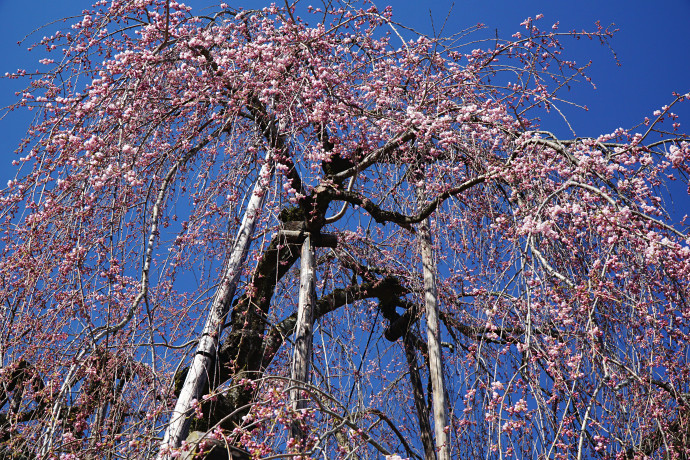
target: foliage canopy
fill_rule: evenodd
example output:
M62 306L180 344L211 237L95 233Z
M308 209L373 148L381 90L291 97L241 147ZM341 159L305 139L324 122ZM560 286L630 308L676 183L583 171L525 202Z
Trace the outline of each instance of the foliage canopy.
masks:
M295 453L322 458L435 457L429 450L431 393L420 243L420 231L428 224L435 261L450 455L455 458L620 458L688 454L690 369L688 361L690 250L686 225L666 208L668 182L687 179L690 144L672 110L689 96L679 96L637 127L595 137L560 138L542 127L539 117L558 112L562 90L585 77L585 68L567 59L561 41L585 36L606 43L612 32L602 28L577 34L539 28L539 17L523 22L524 30L508 40L475 41L469 30L447 37L425 37L394 22L391 9L332 1L324 9L296 6L241 12L222 4L214 15L198 16L175 0L100 1L69 30L44 39L41 45L55 50L56 61L45 59L46 72L34 75L19 104L40 112L21 148L17 177L0 193L2 335L0 339L0 453L18 458L144 458L156 456L213 300L227 308L203 397L195 402L186 450L233 447L235 454L266 458ZM307 234L315 244L314 331L310 381L302 385L307 410L295 410L288 402L297 299L301 245ZM257 193L263 201L234 296L218 298L249 198ZM290 437L296 423L305 437Z

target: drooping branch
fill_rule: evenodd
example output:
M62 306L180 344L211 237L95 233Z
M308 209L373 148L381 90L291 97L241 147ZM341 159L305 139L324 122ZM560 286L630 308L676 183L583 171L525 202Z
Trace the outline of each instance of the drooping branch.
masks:
M45 455L52 447L54 434L57 420L59 420L60 402L65 394L73 384L74 377L82 368L87 354L91 348L95 348L103 338L124 328L132 319L135 313L148 296L152 261L155 242L159 238L161 214L164 207L164 203L174 179L180 169L184 168L187 163L213 140L219 136L225 128L225 123L211 134L190 149L170 167L158 188L151 215L151 223L147 234L139 287L139 292L123 317L115 324L99 328L92 336L90 347L83 347L78 353L64 380L52 409L52 421L49 428L44 432L41 442L40 455Z
M80 438L85 437L85 425L75 425L75 421L87 419L95 413L95 423L88 429L89 446L94 445L101 436L100 412L110 407L109 412L122 420L125 416L117 410L125 383L133 381L137 376L147 380L151 378L150 368L129 357L123 358L99 346L94 354L88 358L88 365L93 367L91 372L82 372L74 377L81 387L80 392L87 397L71 401L66 400L58 401L60 412L55 424L69 429L72 434ZM36 368L25 360L20 360L14 367L9 385L3 385L7 391L14 391L11 404L18 403L7 412L0 412L0 459L6 452L14 454L19 458L24 455L28 458L36 458L36 453L27 445L22 445L27 440L17 435L16 425L40 419L53 402L54 396ZM121 425L114 423L109 428L110 436L117 436Z
M420 458L419 455L414 452L411 447L402 434L390 418L386 416L383 412L377 409L369 409L363 412L369 414L373 414L377 416L386 423L389 427L396 435L400 441L403 445L406 451L408 456L413 457ZM425 445L425 454L426 452L426 443ZM433 444L431 444L432 448L433 449ZM433 450L431 451L433 455Z
M686 451L685 450L690 440L690 431L688 428L688 413L680 415L663 430L659 428L644 436L637 446L629 448L624 452L624 458L631 460L639 458L640 454L645 458L650 457L662 447L667 447L681 458L685 458ZM667 452L667 456L672 454ZM673 458L672 456L667 458Z

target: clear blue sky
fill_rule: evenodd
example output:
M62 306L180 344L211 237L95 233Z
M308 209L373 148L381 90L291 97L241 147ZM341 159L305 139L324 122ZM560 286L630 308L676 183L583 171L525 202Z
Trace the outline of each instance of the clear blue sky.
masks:
M559 20L562 30L593 28L596 19L607 25L614 22L620 31L611 42L622 66L616 65L609 50L589 40L568 43L566 56L582 62L593 60L594 64L590 72L597 86L597 91L584 83L567 97L589 107L588 113L578 110L568 112L578 135L595 135L634 125L657 108L669 102L673 91L684 93L690 91L690 0L639 1L609 0L537 0L507 1L475 0L439 1L395 0L391 2L396 20L424 32L431 33L430 8L437 30L454 4L445 27L446 33L452 33L482 21L489 30L484 33L493 36L497 28L500 37L508 37L521 28L518 24L526 17L544 13L543 28ZM0 76L19 68L36 69L37 52L26 53L26 45L59 28L66 28L65 23L57 23L39 31L20 47L16 42L34 30L56 19L78 14L91 0L0 0ZM14 112L0 121L0 187L11 175L8 165L15 156L13 152L30 120L29 112ZM0 108L14 101L14 93L23 82L1 78L0 83ZM225 0L232 6L253 8L268 5L270 1L248 0ZM196 12L219 2L219 0L188 0ZM687 132L690 125L690 103L686 103L679 114L686 115L684 126ZM301 0L306 4L320 5L320 0ZM384 7L387 2L377 0L378 7ZM564 133L564 125L552 129Z

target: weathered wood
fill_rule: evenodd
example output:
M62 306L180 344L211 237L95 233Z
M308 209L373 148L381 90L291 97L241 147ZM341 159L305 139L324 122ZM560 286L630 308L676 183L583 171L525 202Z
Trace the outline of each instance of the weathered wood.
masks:
M427 328L427 342L429 358L430 377L432 396L432 406L437 460L450 460L448 437L446 431L447 423L447 409L440 339L440 332L438 308L438 300L436 284L436 266L433 256L432 243L429 228L429 218L424 218L418 225L418 238L422 260L425 308ZM425 208L425 194L423 181L418 181L417 196L418 204L420 209ZM418 179L423 179L423 170L420 170Z
M306 400L302 398L299 382L308 382L312 350L312 334L315 297L315 269L314 254L310 235L307 235L302 245L301 256L299 298L297 318L295 329L294 350L291 374L294 387L290 392L290 401L293 409L298 411L306 408ZM296 439L300 439L304 436L297 421L291 425L291 436Z
M427 218L418 227L418 233L422 257L426 314L428 351L429 351L430 378L432 386L432 400L435 438L438 460L449 460L449 446L447 434L445 430L447 423L447 418L442 358L441 352L436 283L435 281L436 269L432 253L431 242Z
M163 459L172 458L168 452L172 449L179 447L188 434L191 413L195 401L201 401L203 391L212 375L222 327L234 294L250 244L257 217L263 204L266 189L272 168L269 155L262 167L237 235L221 281L215 295L192 362L190 366L162 442L158 458Z

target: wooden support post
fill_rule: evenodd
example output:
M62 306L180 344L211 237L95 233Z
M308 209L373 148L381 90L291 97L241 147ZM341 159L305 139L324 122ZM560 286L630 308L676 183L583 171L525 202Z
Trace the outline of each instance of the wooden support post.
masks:
M447 423L447 410L440 338L440 330L438 312L438 301L436 283L436 265L434 260L428 218L418 224L418 235L422 259L426 321L427 325L427 340L429 357L430 377L432 392L432 409L433 413L435 441L438 460L450 460L448 436L446 431ZM421 209L425 201L425 194L423 182L424 170L420 169L417 175L418 182L417 195L418 204Z
M257 217L262 206L266 188L269 181L272 169L269 154L262 167L255 185L218 288L215 294L191 364L165 433L158 456L159 460L173 458L169 451L179 447L188 434L190 418L195 401L200 402L204 388L212 375L222 327L234 294L250 244Z
M313 320L313 313L315 298L315 267L314 254L311 235L307 234L302 245L301 254L300 278L297 321L295 327L294 350L291 374L293 387L290 392L290 401L293 409L299 411L306 408L306 401L301 394L300 382L308 383L312 350ZM299 421L294 421L291 427L291 434L294 439L303 439L304 435L300 427Z
M428 219L425 219L418 228L422 256L426 313L427 333L427 339L429 354L430 376L432 391L432 398L435 440L438 460L450 460L448 438L446 431L447 419L442 357L441 353L436 282L436 269L433 258L428 223Z

